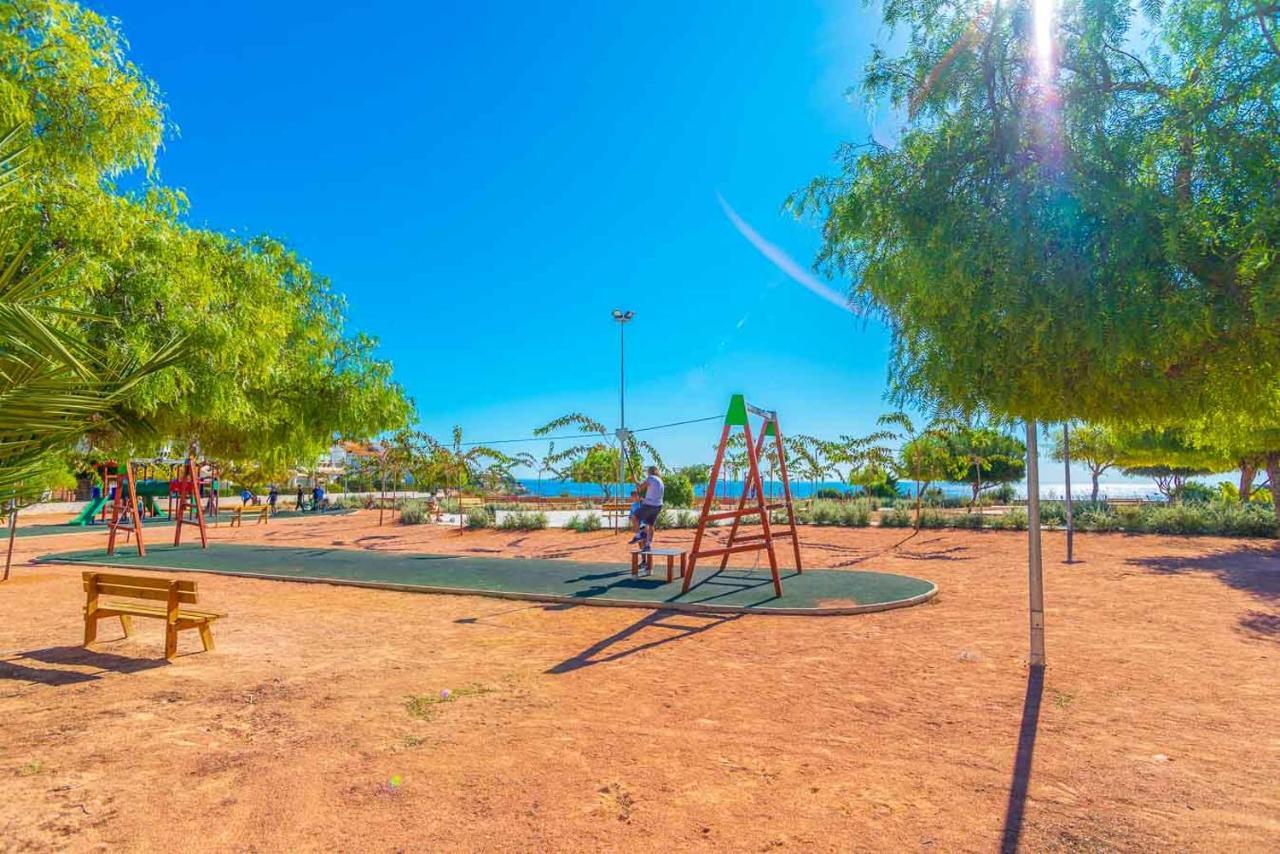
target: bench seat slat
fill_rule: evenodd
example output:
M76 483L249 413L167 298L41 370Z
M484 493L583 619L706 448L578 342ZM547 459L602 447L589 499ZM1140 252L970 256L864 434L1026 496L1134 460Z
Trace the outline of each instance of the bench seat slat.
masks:
M100 604L95 613L103 617L125 615L165 618L167 614L166 608L159 606L151 606L141 603L108 602ZM180 608L178 614L179 620L213 621L228 615L224 613L196 609Z

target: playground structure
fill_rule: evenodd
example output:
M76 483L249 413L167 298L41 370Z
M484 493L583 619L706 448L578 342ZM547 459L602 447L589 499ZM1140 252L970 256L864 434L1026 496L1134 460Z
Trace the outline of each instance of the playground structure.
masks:
M175 522L174 547L180 545L184 526L195 524L198 530L202 548L207 548L208 540L201 486L206 486L210 505L216 514L217 480L216 467L197 462L193 455L181 460L128 461L124 463L108 462L101 466L104 494L112 497L107 554L114 555L119 532L124 531L126 543L133 535L139 556L146 555L143 533L143 514L149 510L158 516L157 498L168 498L168 517ZM152 466L167 466L171 477L138 479L136 471L140 465L147 474ZM209 478L202 478L199 471L207 466L210 470Z
M803 571L782 433L776 412L749 405L742 394L734 394L730 401L714 463L710 472L698 525L683 582L682 592L688 592L699 559L721 557L719 571L726 569L730 554L762 550L767 554L775 594L781 598L783 592L774 540L789 537L793 547L796 573ZM748 470L736 509L712 512L716 485L720 477L728 444L735 427L743 430L748 460ZM772 439L783 496L782 502L766 502L759 463L768 439ZM722 546L702 548L708 523L723 519L733 519L727 542ZM760 534L739 535L743 517L758 516L762 530ZM776 509L786 512L785 530L776 531L771 515ZM752 414L762 419L758 432L754 435L750 424Z

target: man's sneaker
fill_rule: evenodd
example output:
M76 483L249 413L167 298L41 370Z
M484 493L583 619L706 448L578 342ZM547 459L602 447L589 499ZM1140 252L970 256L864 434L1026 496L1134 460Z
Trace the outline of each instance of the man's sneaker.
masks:
M633 544L636 543L642 542L644 538L643 532L637 532L629 542Z

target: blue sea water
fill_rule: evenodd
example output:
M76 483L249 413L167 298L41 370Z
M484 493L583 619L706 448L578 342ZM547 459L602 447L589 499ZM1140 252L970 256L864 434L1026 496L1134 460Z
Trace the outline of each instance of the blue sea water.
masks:
M529 494L551 497L599 497L602 489L598 485L549 480L520 479L519 483L523 485ZM1139 498L1158 501L1161 497L1152 482L1105 482L1100 485L1100 498ZM815 485L808 482L793 481L791 485L793 497L802 499L810 497L818 489L834 489L856 495L857 489L838 482L820 482ZM939 488L946 497L968 498L972 492L968 484L942 483L932 484L930 488ZM1041 498L1061 500L1065 494L1065 484L1041 482L1040 492ZM716 492L726 497L736 497L742 494L743 481L720 482ZM1073 479L1071 494L1077 500L1088 500L1091 488L1087 479L1082 482ZM903 497L915 497L915 484L910 481L900 481L899 490ZM781 483L766 481L765 490L767 495L781 495ZM1023 500L1026 496L1025 483L1016 483L1014 487L1015 495ZM616 483L611 490L614 495L621 494ZM699 497L704 494L703 488L699 487L694 490ZM631 485L623 485L623 490L629 490Z

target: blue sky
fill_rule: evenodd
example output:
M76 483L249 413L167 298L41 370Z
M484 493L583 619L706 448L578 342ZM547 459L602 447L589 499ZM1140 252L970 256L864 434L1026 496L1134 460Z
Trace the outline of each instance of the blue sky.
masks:
M528 436L536 425L572 409L617 423L618 334L609 312L617 306L637 312L628 329L628 425L638 427L721 413L733 391L778 410L787 433L868 433L883 412L889 337L879 324L862 320L798 285L743 237L720 201L807 270L818 244L816 225L796 222L781 210L786 195L831 169L840 142L892 137L894 122L847 99L873 44L890 38L859 0L533 4L508 2L339 4L98 0L93 7L120 19L135 62L160 85L176 127L160 157L160 179L189 193L192 221L219 229L278 235L310 260L349 298L351 326L374 333L418 407L423 428L439 436L460 423L469 441ZM671 463L706 461L717 437L714 423L649 434Z

